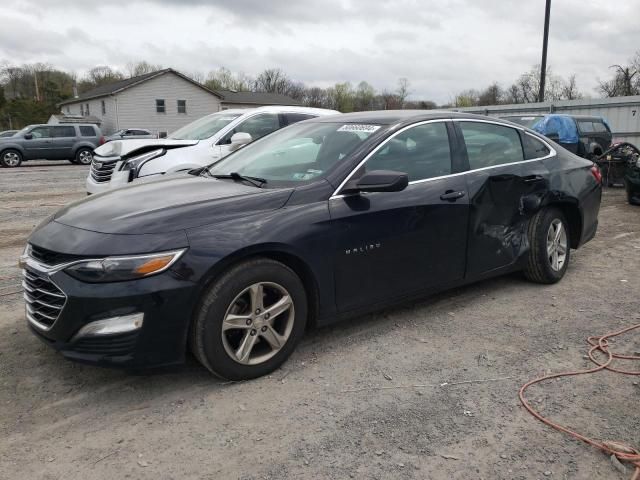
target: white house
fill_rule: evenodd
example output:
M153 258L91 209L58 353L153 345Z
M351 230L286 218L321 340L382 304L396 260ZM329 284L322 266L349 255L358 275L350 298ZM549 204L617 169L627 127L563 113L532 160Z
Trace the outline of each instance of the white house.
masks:
M89 117L93 120L98 119L102 131L106 136L120 129L135 128L144 128L161 137L205 115L229 108L244 108L275 104L298 105L297 101L283 95L251 92L216 92L172 69L168 68L98 87L79 96L59 103L64 118L73 117ZM65 122L56 118L51 120Z
M165 69L159 71L100 86L77 97L60 103L62 113L67 116L96 117L100 119L102 132L107 135L124 128L146 128L161 137L207 114L213 113L221 110L221 96L173 69Z

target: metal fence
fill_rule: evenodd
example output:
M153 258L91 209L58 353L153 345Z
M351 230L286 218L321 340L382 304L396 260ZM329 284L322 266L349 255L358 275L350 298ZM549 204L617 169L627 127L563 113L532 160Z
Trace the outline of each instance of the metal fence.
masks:
M587 99L549 102L460 108L453 110L490 116L521 115L553 113L600 116L605 118L613 132L614 141L627 141L640 146L640 96L629 96L627 97L616 97L601 99Z

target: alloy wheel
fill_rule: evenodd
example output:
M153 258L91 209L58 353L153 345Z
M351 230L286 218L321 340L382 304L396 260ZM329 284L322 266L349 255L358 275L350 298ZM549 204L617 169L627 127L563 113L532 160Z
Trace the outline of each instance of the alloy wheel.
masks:
M547 256L552 269L557 272L561 270L566 262L568 245L566 230L562 221L556 218L551 223L547 235Z
M278 284L270 282L260 282L252 285L242 291L231 303L226 312L222 325L222 339L225 350L229 357L240 364L249 365L255 365L265 362L273 357L283 348L292 332L295 317L294 306L292 298L285 288Z
M78 162L84 165L87 165L91 163L93 158L91 152L87 150L82 150L78 155Z
M6 152L3 157L4 163L6 166L11 167L15 167L19 165L20 163L20 158L18 154L14 152Z

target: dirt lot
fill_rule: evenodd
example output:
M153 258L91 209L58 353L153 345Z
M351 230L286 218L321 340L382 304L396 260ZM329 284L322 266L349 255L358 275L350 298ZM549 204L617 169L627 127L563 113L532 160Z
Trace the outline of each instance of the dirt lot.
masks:
M600 229L596 239L574 254L567 276L558 286L534 286L516 275L486 281L407 305L309 333L291 359L275 374L252 382L229 384L215 380L193 360L183 369L141 376L69 363L43 345L26 328L19 286L19 272L15 264L26 237L35 224L67 202L83 197L86 168L67 164L32 164L0 173L0 479L186 478L209 479L388 479L429 479L630 478L615 469L606 456L543 425L522 409L516 393L522 383L544 372L586 367L584 337L640 322L640 208L626 205L621 190L605 191ZM640 378L600 373L587 377L554 381L530 390L535 405L555 418L597 438L622 440L640 447ZM615 342L616 349L629 352L640 351L640 332ZM503 379L493 382L452 384L482 379ZM418 383L431 386L402 388Z

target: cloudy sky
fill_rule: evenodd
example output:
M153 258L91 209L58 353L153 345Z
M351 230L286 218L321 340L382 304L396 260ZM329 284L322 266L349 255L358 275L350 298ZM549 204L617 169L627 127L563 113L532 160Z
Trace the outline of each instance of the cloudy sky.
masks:
M399 76L410 79L412 97L445 103L459 90L483 87L495 80L506 86L540 60L545 0L168 0L17 0L0 5L0 62L14 64L43 62L81 74L90 68L102 64L122 68L130 61L144 60L190 73L204 73L222 66L251 75L270 67L280 67L298 81L325 87L337 82L366 80L378 89L394 89ZM555 73L565 76L575 73L582 92L594 96L597 79L610 76L609 65L626 62L640 46L640 1L552 0L549 62Z

